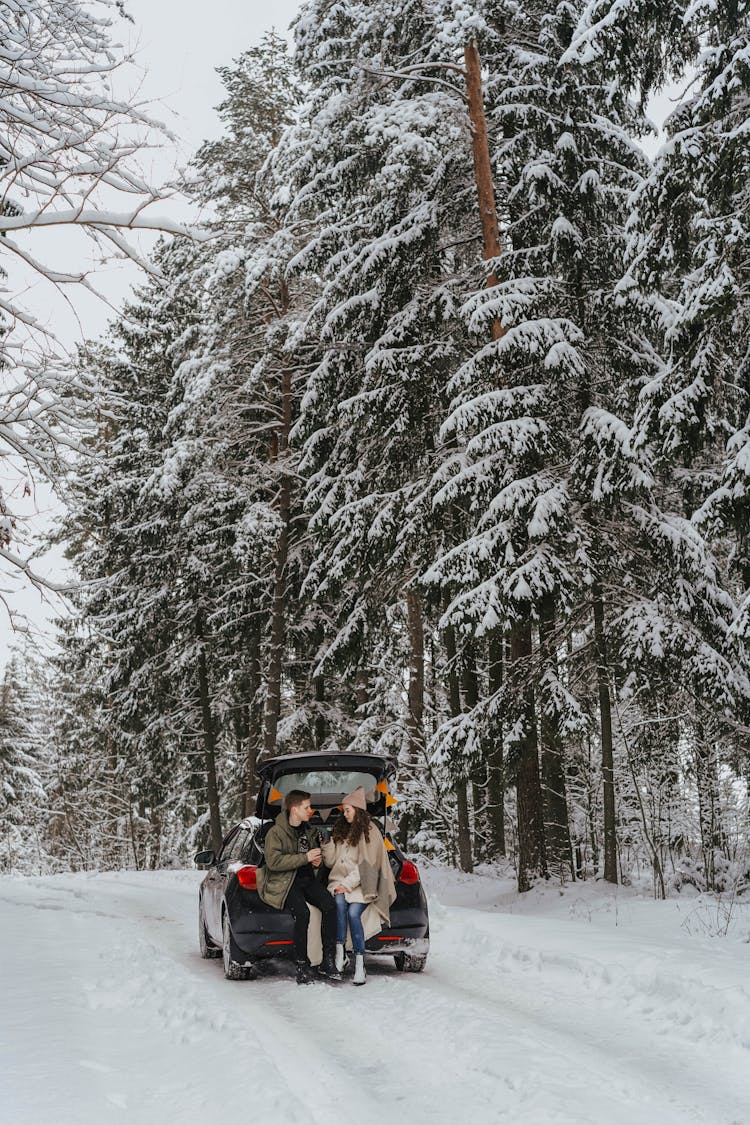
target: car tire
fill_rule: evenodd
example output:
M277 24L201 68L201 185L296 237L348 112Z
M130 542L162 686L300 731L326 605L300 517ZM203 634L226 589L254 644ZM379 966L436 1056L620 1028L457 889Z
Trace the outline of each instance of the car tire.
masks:
M222 932L223 938L222 953L225 978L231 980L244 980L248 978L249 972L245 967L231 957L231 933L227 913L225 910L222 915Z
M206 927L204 915L202 898L199 898L199 917L198 921L199 935L199 945L201 957L205 959L210 959L222 957L222 950L214 945L209 939Z
M425 967L427 960L427 955L410 955L403 952L394 953L394 960L397 970L403 972L421 972Z

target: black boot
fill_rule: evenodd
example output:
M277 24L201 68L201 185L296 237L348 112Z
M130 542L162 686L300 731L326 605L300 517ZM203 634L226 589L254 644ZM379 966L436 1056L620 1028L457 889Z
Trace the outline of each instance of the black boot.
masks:
M313 968L307 960L296 961L296 983L299 985L305 985L313 983L315 979L315 974Z
M319 974L330 980L339 981L343 979L340 971L336 968L335 959L335 954L332 949L324 953L322 962L318 969Z

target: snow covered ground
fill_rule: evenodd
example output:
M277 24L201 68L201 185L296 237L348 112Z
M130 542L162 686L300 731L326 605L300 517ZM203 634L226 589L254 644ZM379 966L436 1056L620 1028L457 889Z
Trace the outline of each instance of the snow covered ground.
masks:
M468 876L434 867L423 870L431 905L432 953L423 975L397 974L389 963L370 962L367 987L321 984L299 989L287 967L254 982L225 982L219 962L199 959L196 935L197 872L125 872L0 880L0 1120L3 1125L196 1125L218 1120L321 1124L349 1120L361 1125L431 1125L468 1120L536 1125L750 1125L750 905L728 908L699 897L656 903L630 892L586 884L516 896L509 883L489 874Z

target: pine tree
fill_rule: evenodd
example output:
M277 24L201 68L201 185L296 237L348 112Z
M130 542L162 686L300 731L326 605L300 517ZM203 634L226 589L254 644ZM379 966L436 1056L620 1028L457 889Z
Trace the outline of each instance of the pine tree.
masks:
M36 727L33 700L27 676L30 671L18 654L14 652L4 670L0 687L0 868L5 870L26 869L30 854L37 852L32 846L33 831L39 827L46 800L42 778L45 748L41 741L41 731Z
M447 406L445 391L450 372L464 355L466 333L458 318L463 273L474 268L481 235L463 78L459 73L469 32L444 4L406 3L351 10L345 5L307 4L297 25L297 61L311 94L305 118L306 145L291 146L295 217L314 209L318 230L298 260L299 267L319 273L323 285L306 326L306 336L323 351L311 375L296 436L305 443L303 465L310 478L308 502L317 548L304 588L334 606L324 661L356 682L380 682L398 706L388 719L391 741L416 768L427 746L426 713L464 708L454 683L471 674L461 637L448 666L449 685L441 700L425 698L425 644L441 659L457 638L434 635L443 594L423 587L418 578L431 562L435 544L450 536L451 519L434 520L432 476L444 453L438 449L437 428ZM461 821L462 863L472 864L466 791L471 769L470 757L450 752L442 759L453 775ZM367 722L384 706L371 689L361 715ZM373 666L372 652L387 653L385 669ZM405 665L409 670L407 692L396 691Z

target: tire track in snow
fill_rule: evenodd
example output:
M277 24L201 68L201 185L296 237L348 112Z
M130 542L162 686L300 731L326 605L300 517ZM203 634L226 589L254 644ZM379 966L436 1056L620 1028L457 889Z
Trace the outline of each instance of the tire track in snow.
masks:
M357 1118L366 1125L381 1125L386 1105L400 1109L413 1125L426 1125L442 1118L447 1104L459 1099L496 1119L499 1092L519 1110L527 1096L522 1084L508 1078L494 1061L498 1039L496 1031L470 1012L459 1013L464 1035L456 1042L456 1005L444 1013L431 1004L412 1013L406 1036L404 1005L413 1005L418 977L397 972L389 958L389 969L370 962L367 988L355 989L348 980L336 987L321 982L301 990L290 976L281 980L267 977L251 982L225 982L218 962L198 959L193 934L176 922L160 923L146 927L153 934L148 941L141 931L142 960L158 963L167 957L179 971L206 984L219 1009L227 1012L232 1036L244 1025L257 1044L259 1024L263 1028L263 1047L282 1058L304 1057L305 1082L317 1091L334 1090L357 1108ZM109 892L119 895L123 880L103 876ZM330 1122L332 1103L324 1101L319 1125ZM181 887L174 898L183 914L185 892ZM129 884L138 900L141 887L130 879ZM317 1109L308 1105L308 1114L317 1125ZM320 1043L307 1029L321 1027ZM154 1000L154 983L150 980L146 992ZM451 1064L446 1067L445 1050L451 1052ZM307 1030L296 1030L300 1020ZM434 1026L438 1016L442 1027Z
M563 1050L555 1049L555 1074L551 1076L549 1057L535 1070L537 1024L533 1021L525 1033L522 1051L518 1050L519 1022L500 1006L455 1003L455 987L440 986L437 996L425 994L424 983L430 978L388 971L371 961L368 991L356 990L348 983L334 989L322 983L300 992L292 980L263 979L245 984L224 981L218 964L209 962L215 982L212 992L223 1009L231 1005L232 1029L237 1018L247 1023L246 1012L236 1004L252 1001L251 1031L262 1022L265 1048L276 1041L280 1054L289 1053L292 1040L305 1060L305 1075L312 1088L346 1090L356 1106L366 1090L379 1087L378 1076L412 1073L395 1091L387 1079L388 1101L401 1099L407 1118L418 1125L440 1119L446 1105L458 1101L497 1120L527 1121L541 1089L546 1107L552 1099L558 1106L555 1121L584 1125L580 1110L568 1112L575 1086L558 1075L577 1070L576 1044L566 1037ZM318 1049L307 1034L295 1034L295 1021L301 1018L308 1027L324 1027L325 1050ZM151 949L154 954L164 953L167 944L180 967L185 965L183 944L173 949L172 933L166 942ZM607 1096L588 1120L599 1121L601 1109L612 1104ZM384 1105L360 1120L381 1121ZM372 1030L373 1016L381 1025ZM327 1108L321 1121L331 1115ZM609 1080L600 1084L609 1089Z
M276 1089L285 1100L289 1095L291 1081L303 1087L302 1093L291 1084L297 1113L290 1119L315 1125L330 1125L333 1090L337 1100L356 1107L360 1125L382 1125L383 1105L363 1103L363 1092L374 1083L374 1075L366 1070L352 1073L351 1032L349 1028L346 1064L331 1049L329 1028L340 1012L340 997L333 1007L319 1037L312 1030L321 1024L321 1002L338 990L322 981L300 990L292 974L281 979L265 978L248 982L225 981L219 961L205 961L197 954L197 921L194 934L186 934L184 921L144 912L139 921L149 923L123 951L135 968L147 964L150 968L137 987L138 1003L146 1003L164 1018L175 1018L175 984L183 985L183 997L178 1009L183 1036L204 1043L207 1035L220 1038L216 1048L220 1053L227 1039L247 1042L254 1056L247 1061L251 1085ZM109 880L110 893L119 893L120 880ZM175 895L183 913L185 901L184 889ZM206 1019L205 1002L209 999L215 1017ZM132 882L133 900L138 902L140 887ZM198 896L194 893L196 920Z

